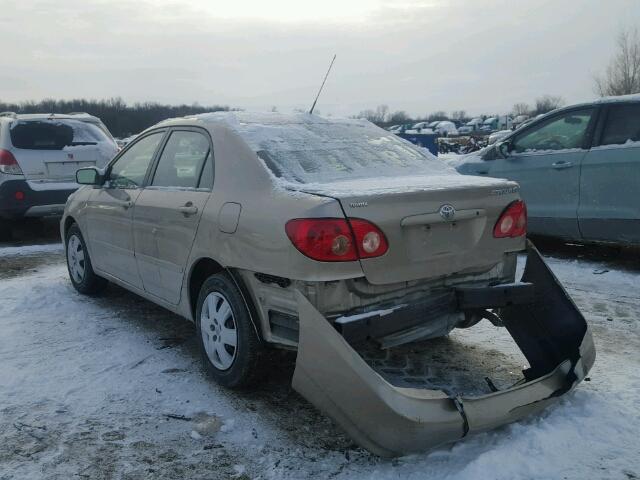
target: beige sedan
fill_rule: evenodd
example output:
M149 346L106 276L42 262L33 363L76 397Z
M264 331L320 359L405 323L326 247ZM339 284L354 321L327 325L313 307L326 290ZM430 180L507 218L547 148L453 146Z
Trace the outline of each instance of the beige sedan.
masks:
M140 134L104 169L79 169L76 180L86 185L69 198L61 224L71 281L80 293L96 294L109 280L196 323L204 363L217 382L230 387L250 386L255 380L266 347L298 349L293 387L342 425L357 442L379 455L396 455L420 450L517 419L540 409L575 386L585 376L596 357L587 324L532 246L528 248L528 263L522 280L515 282L516 258L526 247L526 208L513 181L459 175L427 152L363 120L327 120L311 115L216 113L165 121ZM374 340L382 349L448 334L454 328L469 328L484 318L508 329L530 364L521 382L508 389L473 398L452 397L440 391L399 388L388 384L359 357L351 345Z

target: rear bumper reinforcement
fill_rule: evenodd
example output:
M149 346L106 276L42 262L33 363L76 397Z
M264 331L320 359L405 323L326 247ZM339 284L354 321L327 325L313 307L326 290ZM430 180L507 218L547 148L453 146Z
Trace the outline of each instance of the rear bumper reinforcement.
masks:
M352 345L370 338L377 339L428 323L432 319L436 319L445 315L460 312L476 312L491 308L498 308L516 305L531 304L534 300L534 287L533 283L517 282L519 283L503 284L487 287L459 287L431 295L426 299L408 304L371 312L336 318L334 324L340 334Z
M396 387L389 383L367 365L340 334L309 302L300 292L296 292L300 318L300 335L293 387L305 398L340 424L356 442L373 453L383 456L396 456L422 451L437 445L457 440L469 434L493 428L539 411L573 388L585 377L595 361L595 350L590 331L583 316L575 306L533 245L529 243L527 262L521 282L535 285L529 303L504 302L500 317L530 364L522 380L510 388L477 397L450 397L442 391Z

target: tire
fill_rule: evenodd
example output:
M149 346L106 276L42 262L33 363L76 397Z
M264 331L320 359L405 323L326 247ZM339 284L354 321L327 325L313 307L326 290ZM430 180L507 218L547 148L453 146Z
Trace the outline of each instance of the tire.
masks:
M210 275L201 288L197 302L196 315L197 338L205 368L218 384L235 389L243 389L255 384L259 368L259 360L263 352L263 348L254 328L248 307L241 293L233 280L225 273Z
M104 289L108 282L104 279L96 275L92 267L88 251L85 242L78 226L74 223L69 229L66 235L65 244L65 250L69 275L72 284L77 291L83 294L90 295L98 293Z

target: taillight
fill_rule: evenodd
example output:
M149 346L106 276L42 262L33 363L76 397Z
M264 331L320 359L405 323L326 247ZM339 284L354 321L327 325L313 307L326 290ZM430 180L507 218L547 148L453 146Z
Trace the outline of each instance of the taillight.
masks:
M296 248L305 255L315 260L331 262L348 261L354 261L360 258L369 258L379 256L385 253L388 248L386 239L380 229L368 221L359 219L351 219L348 223L347 219L331 218L318 218L314 219L294 219L287 222L285 229L288 237Z
M358 251L359 258L370 258L383 255L388 249L388 244L386 238L381 230L374 224L365 220L359 219L349 219L355 237L355 241Z
M0 149L0 172L7 174L17 175L21 175L22 171L15 158L11 152L6 150Z
M518 200L511 203L503 212L495 225L493 233L495 238L516 237L526 235L527 219L527 212L525 202Z

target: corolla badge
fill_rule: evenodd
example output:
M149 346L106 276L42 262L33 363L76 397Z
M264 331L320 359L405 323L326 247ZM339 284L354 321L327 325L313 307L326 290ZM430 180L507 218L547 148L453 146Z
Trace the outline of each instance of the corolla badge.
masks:
M445 204L440 207L439 212L440 215L443 219L447 220L451 220L454 218L455 214L455 209L452 205L448 204Z

